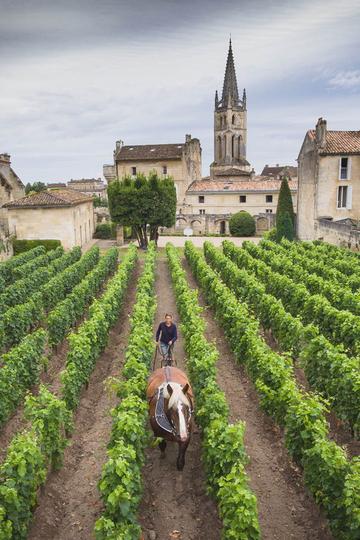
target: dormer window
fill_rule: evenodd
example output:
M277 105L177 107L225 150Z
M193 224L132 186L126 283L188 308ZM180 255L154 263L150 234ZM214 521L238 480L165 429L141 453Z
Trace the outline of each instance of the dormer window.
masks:
M350 171L351 165L350 158L348 157L342 157L340 158L339 169L339 179L342 180L346 180L350 179Z

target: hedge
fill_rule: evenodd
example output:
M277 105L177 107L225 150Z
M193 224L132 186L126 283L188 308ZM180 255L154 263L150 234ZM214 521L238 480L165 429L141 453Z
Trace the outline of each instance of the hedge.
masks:
M255 220L249 213L244 211L241 211L232 215L229 221L229 226L230 234L237 237L248 236L254 236L256 229Z
M53 239L45 240L22 240L14 239L13 244L14 256L28 251L38 246L43 246L47 252L61 246L61 241Z
M98 224L96 227L95 233L94 233L93 237L99 239L115 239L116 237L116 224L114 223L104 223L102 224Z

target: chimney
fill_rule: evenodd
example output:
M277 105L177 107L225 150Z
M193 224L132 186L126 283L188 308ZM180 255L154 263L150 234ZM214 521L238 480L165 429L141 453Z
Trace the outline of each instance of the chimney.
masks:
M122 148L123 144L123 141L122 140L118 140L117 142L116 140L116 151L118 151Z
M324 119L320 117L317 122L316 127L316 141L318 145L320 148L324 148L326 144L327 125L327 121Z
M191 141L191 134L186 134L185 138L185 142L188 143Z

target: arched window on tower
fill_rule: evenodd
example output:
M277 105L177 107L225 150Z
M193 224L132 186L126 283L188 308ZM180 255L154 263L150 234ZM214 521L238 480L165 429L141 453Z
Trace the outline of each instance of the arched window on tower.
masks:
M220 162L222 155L222 149L221 147L222 143L220 134L217 138L217 151L218 159Z
M235 156L235 135L232 135L231 146L231 154L234 159Z
M238 153L239 159L242 155L242 137L243 136L239 135L238 140Z
M232 125L236 124L235 123L235 115L232 115Z

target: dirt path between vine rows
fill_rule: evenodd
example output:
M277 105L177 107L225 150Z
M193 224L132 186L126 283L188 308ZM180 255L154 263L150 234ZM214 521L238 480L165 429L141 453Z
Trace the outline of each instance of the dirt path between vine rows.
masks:
M332 540L326 520L303 483L301 471L291 460L285 448L283 434L270 418L261 411L256 390L242 367L238 364L226 341L224 334L211 309L207 306L203 294L199 293L199 302L204 308L203 316L207 323L206 337L210 340L215 340L219 352L218 371L218 384L226 394L232 421L244 420L246 424L245 445L250 462L247 468L251 487L257 497L262 540ZM198 288L187 263L184 259L183 264L187 272L189 286Z
M102 507L97 487L97 483L101 476L102 467L106 460L106 446L109 440L112 422L109 410L117 403L117 398L106 391L104 384L108 377L119 375L124 362L124 355L130 330L129 319L135 299L137 278L141 270L139 262L131 281L118 321L110 333L108 345L98 360L90 380L88 389L84 391L75 416L75 430L69 446L65 451L63 467L57 472L50 473L43 491L40 495L27 540L87 540L94 538L93 533L94 523L101 513Z
M201 446L200 433L196 427L186 454L186 463L183 472L176 471L177 444L168 443L165 459L160 459L160 452L158 448L149 448L146 453L146 463L143 471L144 495L140 510L140 520L144 533L145 540L166 540L170 539L193 540L219 540L221 536L221 524L218 518L216 503L206 495L206 482L201 460ZM169 312L173 314L175 322L179 323L179 316L176 308L175 299L166 259L158 259L156 287L157 301L157 310L154 331L158 323L163 319L165 312ZM175 352L179 368L185 369L183 341L180 333Z

